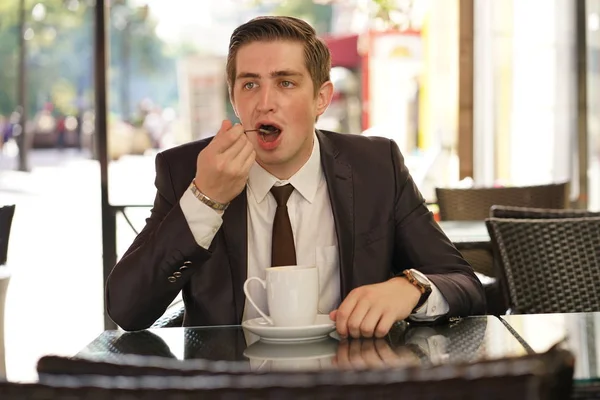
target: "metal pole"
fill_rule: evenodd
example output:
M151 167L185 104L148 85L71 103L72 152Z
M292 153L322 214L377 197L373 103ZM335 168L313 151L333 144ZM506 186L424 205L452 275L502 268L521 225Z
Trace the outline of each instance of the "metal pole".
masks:
M576 41L577 75L577 114L578 162L579 194L576 204L577 208L587 209L588 203L588 128L587 124L588 120L587 111L588 106L587 99L587 23L586 0L576 0L576 6L575 19Z
M27 53L25 35L26 29L26 9L25 0L21 0L19 12L19 36L18 40L19 48L19 78L17 84L17 90L19 114L19 127L20 131L16 139L18 147L18 170L26 172L30 171L28 156L29 145L26 128L27 120L27 112L26 57Z
M106 20L106 13L105 0L96 0L94 48L95 62L95 105L96 111L95 124L95 131L101 175L101 201L102 223L103 265L103 289L105 286L108 275L116 262L116 216L109 202L108 152L107 121L107 81L106 77L108 53L107 49ZM105 329L115 329L116 325L110 318L104 308L104 321Z

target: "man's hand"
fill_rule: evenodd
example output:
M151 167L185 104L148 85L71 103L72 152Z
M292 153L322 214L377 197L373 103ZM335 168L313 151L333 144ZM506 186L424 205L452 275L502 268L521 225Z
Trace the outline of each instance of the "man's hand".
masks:
M201 151L197 158L197 164L196 175L194 180L195 184L200 191L214 201L224 204L228 203L241 193L247 182L249 171L255 159L256 154L252 145L248 140L241 125L237 124L232 126L230 121L224 119L220 129L208 146Z
M337 310L330 312L330 318L335 321L338 334L342 337L350 336L354 338L363 337L369 338L374 336L378 338L384 337L389 331L393 324L397 321L406 319L417 305L421 295L420 291L403 277L396 277L382 283L363 286L352 290Z
M333 361L334 365L341 369L349 369L353 370L395 368L405 366L420 365L420 360L410 350L403 346L392 349L385 339L354 339L341 341L338 347L337 353Z

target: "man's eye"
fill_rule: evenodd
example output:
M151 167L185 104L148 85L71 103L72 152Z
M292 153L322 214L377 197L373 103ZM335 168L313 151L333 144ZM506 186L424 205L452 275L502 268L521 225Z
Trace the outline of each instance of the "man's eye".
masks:
M286 88L291 87L295 86L294 85L292 82L288 81L282 81L281 83L282 87Z
M243 88L248 90L254 88L255 84L254 82L248 82L243 85Z

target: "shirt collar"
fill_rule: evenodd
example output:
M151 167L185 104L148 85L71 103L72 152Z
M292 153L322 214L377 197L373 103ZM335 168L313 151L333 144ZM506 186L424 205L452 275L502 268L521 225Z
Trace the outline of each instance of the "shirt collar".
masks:
M318 139L315 134L313 141L313 147L311 155L305 164L288 180L280 180L268 172L255 161L249 172L248 186L257 203L261 203L269 192L272 186L277 185L277 186L289 183L310 203L313 202L318 187L322 177L322 170L320 158L320 147Z

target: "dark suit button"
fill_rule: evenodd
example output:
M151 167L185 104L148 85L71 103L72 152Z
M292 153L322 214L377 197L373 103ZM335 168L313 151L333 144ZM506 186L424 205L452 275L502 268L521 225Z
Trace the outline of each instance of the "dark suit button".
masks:
M178 278L182 276L181 272L174 272L173 275L174 277Z
M182 264L186 265L190 265L193 263L190 261L184 261L184 263Z
M178 269L181 271L187 270L188 268L188 266L187 265L183 265Z
M170 283L173 283L178 279L174 276L170 276L169 275L168 280Z

